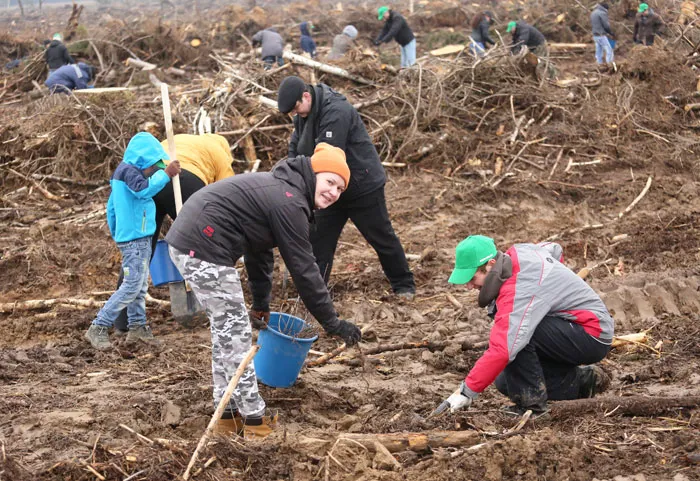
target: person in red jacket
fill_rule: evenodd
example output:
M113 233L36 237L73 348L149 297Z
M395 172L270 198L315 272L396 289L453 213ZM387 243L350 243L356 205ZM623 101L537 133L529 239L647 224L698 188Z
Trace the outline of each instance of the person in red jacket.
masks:
M489 339L489 347L475 364L460 386L446 401L452 411L470 406L473 400L492 383L516 404L507 408L506 412L519 415L530 409L536 416L547 411L547 400L562 400L592 397L606 389L611 381L600 367L592 365L603 359L609 352L614 333L614 321L601 299L586 282L563 264L562 248L556 243L517 244L504 252L498 251L492 238L473 234L456 247L456 264L448 282L479 290L478 301L480 307L489 307L489 314L494 320Z

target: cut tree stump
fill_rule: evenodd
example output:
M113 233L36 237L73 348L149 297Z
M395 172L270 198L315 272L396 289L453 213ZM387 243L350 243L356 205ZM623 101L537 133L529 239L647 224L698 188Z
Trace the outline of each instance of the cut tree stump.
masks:
M640 396L620 397L604 396L594 398L551 402L550 407L550 414L553 419L561 419L587 413L611 413L634 416L653 416L669 410L680 408L694 408L700 406L700 396L670 397L654 397Z
M429 449L452 447L469 447L480 443L482 439L479 433L472 431L425 431L427 432L411 433L367 434L358 434L352 433L344 434L339 438L352 440L361 444L370 451L375 451L376 448L375 443L379 443L385 447L389 452L397 452L409 450L419 452L425 451Z

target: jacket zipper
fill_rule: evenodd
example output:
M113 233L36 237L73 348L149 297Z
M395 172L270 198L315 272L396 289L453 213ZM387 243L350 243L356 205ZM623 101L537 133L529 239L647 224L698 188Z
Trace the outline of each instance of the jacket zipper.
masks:
M141 231L143 232L145 231L146 217L146 210L144 210L143 213L142 222Z

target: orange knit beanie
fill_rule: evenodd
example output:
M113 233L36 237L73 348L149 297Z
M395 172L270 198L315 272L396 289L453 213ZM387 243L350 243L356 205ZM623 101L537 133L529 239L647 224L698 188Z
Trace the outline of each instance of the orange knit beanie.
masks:
M345 154L343 150L339 148L326 143L319 143L316 147L314 153L311 157L311 165L312 169L315 173L326 172L331 172L336 174L344 179L346 189L349 184L350 178L350 170L348 167Z

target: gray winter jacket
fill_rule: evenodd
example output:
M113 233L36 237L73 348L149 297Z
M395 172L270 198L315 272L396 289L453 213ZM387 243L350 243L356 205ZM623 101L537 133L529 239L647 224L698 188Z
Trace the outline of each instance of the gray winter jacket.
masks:
M284 41L280 34L277 33L274 28L270 28L257 32L252 38L253 43L262 43L262 52L261 56L263 59L267 57L283 57Z
M610 26L608 15L608 10L598 4L591 14L590 18L591 22L593 36L601 36L608 35L613 36Z

